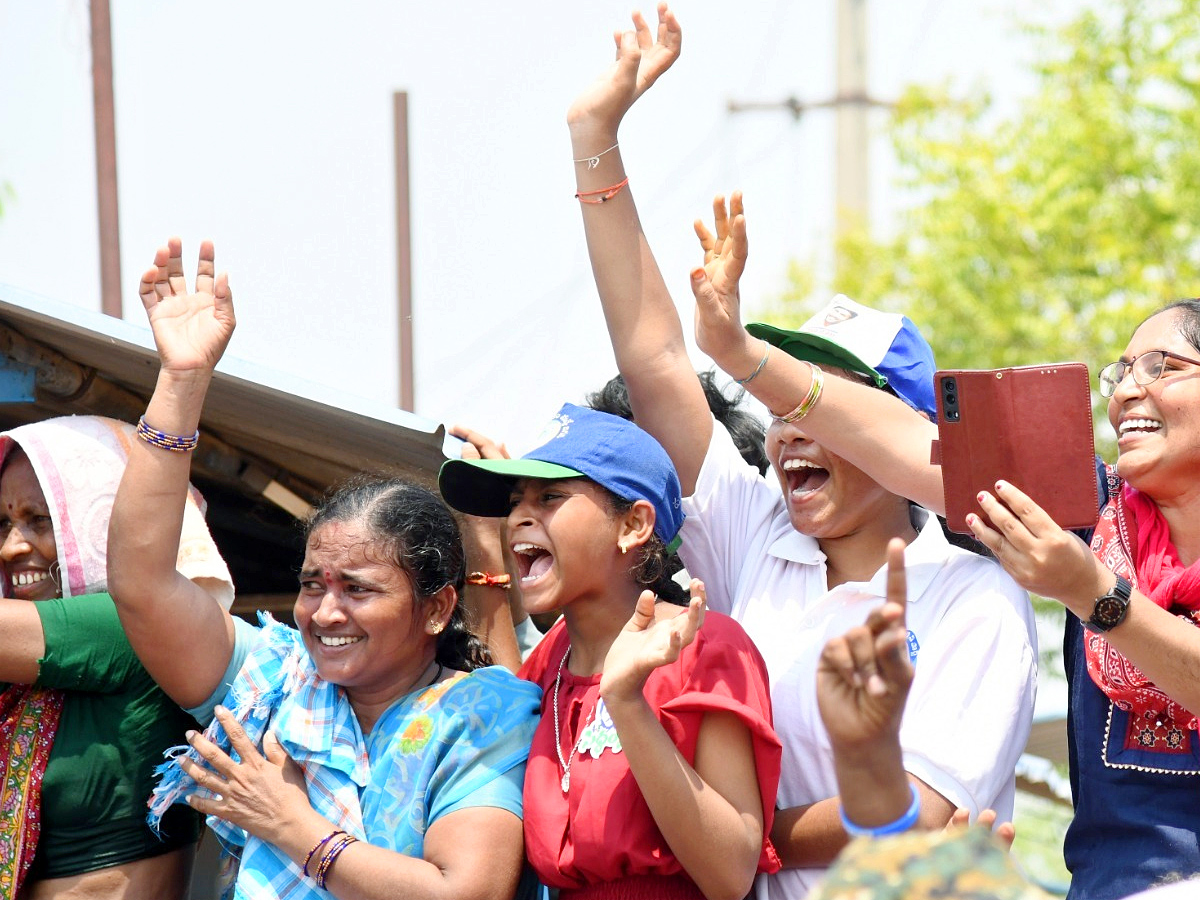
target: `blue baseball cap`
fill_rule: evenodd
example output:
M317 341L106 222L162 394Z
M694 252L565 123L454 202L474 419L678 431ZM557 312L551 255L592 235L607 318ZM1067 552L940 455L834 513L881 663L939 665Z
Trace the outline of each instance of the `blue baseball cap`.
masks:
M747 324L747 331L798 359L848 370L867 376L879 387L890 390L912 407L936 421L936 402L934 390L935 361L932 349L911 320L901 314L887 313L864 306L842 295L836 295L827 306L794 331L760 323Z
M626 501L647 500L656 512L654 531L672 552L678 545L678 533L683 521L681 486L672 461L657 440L628 420L581 406L566 403L545 427L537 447L518 459L461 459L444 461L439 471L439 488L446 503L460 512L480 516L506 516L511 493L517 480L527 478L556 479L587 477Z

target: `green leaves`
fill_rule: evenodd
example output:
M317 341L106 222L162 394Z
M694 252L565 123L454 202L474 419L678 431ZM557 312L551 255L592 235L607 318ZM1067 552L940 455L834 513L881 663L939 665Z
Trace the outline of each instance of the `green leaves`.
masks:
M989 97L979 92L954 100L944 87L909 89L895 109L890 131L901 168L901 184L914 199L891 240L879 241L862 232L847 234L837 248L835 288L871 305L906 312L930 338L942 367L985 367L1067 360L1085 360L1093 371L1120 354L1133 328L1150 312L1173 299L1200 294L1200 28L1200 0L1116 0L1098 4L1058 30L1025 29L1035 48L1032 92L1011 116L998 116Z

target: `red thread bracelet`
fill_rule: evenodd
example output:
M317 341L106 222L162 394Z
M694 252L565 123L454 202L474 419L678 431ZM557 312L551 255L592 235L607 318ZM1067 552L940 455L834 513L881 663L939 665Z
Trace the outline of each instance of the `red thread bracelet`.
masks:
M465 580L468 584L502 588L508 591L511 587L511 576L507 574L496 575L480 571L476 571L467 575Z
M627 175L623 180L618 183L608 187L589 191L582 191L576 192L575 197L581 202L594 205L603 203L617 195L629 182L629 178Z

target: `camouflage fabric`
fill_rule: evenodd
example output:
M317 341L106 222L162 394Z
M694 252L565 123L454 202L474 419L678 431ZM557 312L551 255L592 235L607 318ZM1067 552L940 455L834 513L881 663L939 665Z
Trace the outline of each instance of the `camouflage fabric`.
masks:
M857 838L843 850L821 883L809 895L809 900L1050 900L1050 895L1033 885L1022 875L1006 850L984 828L973 827L954 832L916 831L885 838Z

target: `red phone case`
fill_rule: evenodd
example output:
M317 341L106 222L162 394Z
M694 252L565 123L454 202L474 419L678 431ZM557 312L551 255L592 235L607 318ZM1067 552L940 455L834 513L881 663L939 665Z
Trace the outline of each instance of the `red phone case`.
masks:
M939 440L933 451L933 461L941 463L948 526L957 533L971 533L964 518L971 512L984 515L975 497L983 490L994 492L995 481L1004 479L1027 494L1064 529L1092 527L1099 516L1089 372L1081 362L984 370L940 370L935 375L939 422ZM952 388L945 381L953 378Z

